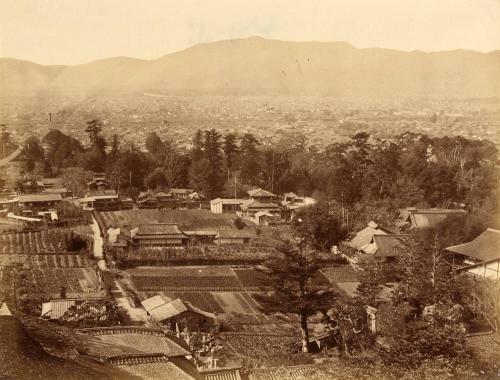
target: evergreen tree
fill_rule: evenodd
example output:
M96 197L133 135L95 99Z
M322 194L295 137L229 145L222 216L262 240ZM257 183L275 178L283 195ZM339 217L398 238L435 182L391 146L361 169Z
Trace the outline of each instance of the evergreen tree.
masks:
M241 180L245 183L257 183L259 179L260 168L259 163L257 148L259 144L258 139L254 135L250 133L246 133L241 140L240 149L240 158Z
M236 136L233 134L229 134L225 136L224 141L223 149L225 157L227 173L227 174L228 179L233 168L235 156L238 152L238 147L236 143Z
M272 294L257 296L258 300L268 312L292 313L299 316L302 335L302 351L307 353L309 340L308 318L320 311L326 311L333 300L333 294L314 285L313 279L321 268L316 253L303 244L296 245L288 241L277 247L280 254L274 257L266 263L266 267L269 271L273 287Z

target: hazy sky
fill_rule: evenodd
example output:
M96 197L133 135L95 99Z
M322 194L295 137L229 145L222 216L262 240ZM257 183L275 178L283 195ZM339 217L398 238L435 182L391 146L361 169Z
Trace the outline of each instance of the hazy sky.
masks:
M347 41L357 47L383 47L410 51L415 49L427 51L446 50L461 48L488 51L500 49L500 0L232 0L0 0L0 56L31 60L43 64L75 64L115 56L128 56L146 59L153 59L198 43L257 35L269 38L289 40Z

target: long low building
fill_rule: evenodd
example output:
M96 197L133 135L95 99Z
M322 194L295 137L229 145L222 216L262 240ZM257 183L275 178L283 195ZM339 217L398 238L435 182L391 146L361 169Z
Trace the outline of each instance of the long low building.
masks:
M57 194L44 193L40 194L24 194L19 196L17 200L18 206L22 208L26 208L47 209L56 206L62 202L62 198L61 194L55 193Z
M130 236L133 246L142 247L152 247L175 246L179 246L186 245L189 238L190 237L180 231L177 225L172 223L154 223L149 224L145 224L137 226L130 231Z

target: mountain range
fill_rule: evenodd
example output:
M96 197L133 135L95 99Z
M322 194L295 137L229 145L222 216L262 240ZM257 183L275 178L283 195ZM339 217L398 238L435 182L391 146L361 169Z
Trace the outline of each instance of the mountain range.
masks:
M358 49L345 42L290 42L264 39L258 36L241 39L228 40L202 44L152 60L144 60L125 57L116 57L79 65L65 66L46 66L27 61L0 57L0 86L3 95L28 95L76 93L94 94L103 93L132 93L155 92L164 94L279 95L299 96L304 95L365 97L381 96L388 97L414 96L479 97L500 96L500 50L486 53L464 50L433 52L412 51L408 52L379 48Z

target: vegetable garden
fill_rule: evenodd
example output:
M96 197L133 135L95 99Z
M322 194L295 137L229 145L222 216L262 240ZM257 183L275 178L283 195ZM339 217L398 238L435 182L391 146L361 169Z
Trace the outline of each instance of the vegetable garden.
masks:
M72 236L78 235L90 242L92 238L92 233L88 225L82 225L69 228L58 228L39 231L30 231L11 233L6 233L0 234L0 254L10 253L19 254L35 254L51 252L66 252L67 243Z

